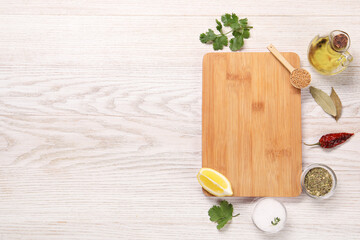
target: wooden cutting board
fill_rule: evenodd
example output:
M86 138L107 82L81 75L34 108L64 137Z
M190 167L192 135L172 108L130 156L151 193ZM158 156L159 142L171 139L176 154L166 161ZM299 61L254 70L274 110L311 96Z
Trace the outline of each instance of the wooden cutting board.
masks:
M298 196L301 192L300 178L302 167L301 124L301 92L290 84L289 80L290 74L271 53L209 53L204 56L203 64L202 141L202 166L212 168L224 174L230 181L233 188L234 196L245 196L256 197L261 196L284 197L291 197ZM282 53L285 58L296 68L300 66L299 56L294 53Z

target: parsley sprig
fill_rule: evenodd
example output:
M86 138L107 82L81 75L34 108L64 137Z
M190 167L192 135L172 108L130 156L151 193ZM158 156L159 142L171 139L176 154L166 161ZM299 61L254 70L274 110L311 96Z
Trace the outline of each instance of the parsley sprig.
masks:
M275 226L276 225L280 222L280 218L278 217L274 218L274 221L271 221L271 224Z
M233 205L228 203L227 201L223 200L220 204L220 206L218 206L214 205L210 210L209 208L208 215L210 216L210 220L217 223L217 229L219 229L219 230L225 226L227 222L231 220L234 217L236 217L240 215L241 214L234 215L233 217Z
M240 19L235 13L229 14L227 13L221 17L221 22L216 19L216 24L217 24L216 28L220 34L215 34L214 30L208 29L208 32L200 34L200 42L208 44L212 44L214 50L222 50L224 46L228 46L229 41L227 35L231 33L234 37L230 39L230 46L229 46L232 51L238 51L243 47L244 43L244 39L248 39L250 36L250 29L254 27L248 25L248 19L246 18ZM223 26L231 28L231 31L224 33Z

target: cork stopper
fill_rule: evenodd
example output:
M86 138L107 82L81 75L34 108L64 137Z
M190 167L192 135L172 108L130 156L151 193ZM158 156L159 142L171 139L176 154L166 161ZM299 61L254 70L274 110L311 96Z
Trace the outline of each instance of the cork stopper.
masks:
M290 77L290 81L292 85L296 88L301 89L306 87L310 84L311 80L311 76L309 72L306 70L301 68L297 68L291 73Z
M339 34L335 36L334 35L333 42L333 46L334 46L338 49L343 49L347 47L348 41L348 37L344 34Z

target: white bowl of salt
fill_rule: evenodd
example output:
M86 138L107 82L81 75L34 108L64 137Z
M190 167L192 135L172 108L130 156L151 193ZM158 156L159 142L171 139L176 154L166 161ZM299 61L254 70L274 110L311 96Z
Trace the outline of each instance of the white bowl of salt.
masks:
M255 225L261 230L267 233L275 233L279 231L284 228L287 218L287 214L285 206L280 202L274 199L270 198L262 198L257 201L253 210L252 220Z

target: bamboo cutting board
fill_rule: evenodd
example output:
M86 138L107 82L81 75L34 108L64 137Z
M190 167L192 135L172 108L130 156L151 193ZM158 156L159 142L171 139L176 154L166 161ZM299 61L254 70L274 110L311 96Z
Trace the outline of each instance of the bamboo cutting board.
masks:
M301 135L301 92L289 83L290 74L271 53L211 53L205 55L203 61L202 148L202 166L212 168L224 174L230 181L233 188L234 196L255 196L289 197L297 196L301 193L300 178L302 168ZM296 68L300 66L299 56L294 53L282 53L285 58Z

